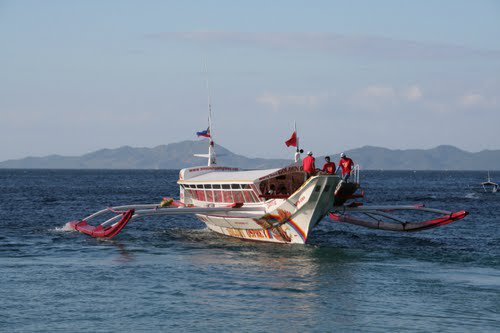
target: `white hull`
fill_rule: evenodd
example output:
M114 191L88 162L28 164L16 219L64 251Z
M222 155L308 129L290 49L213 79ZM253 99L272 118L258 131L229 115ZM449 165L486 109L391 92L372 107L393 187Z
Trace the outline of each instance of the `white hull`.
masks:
M233 212L214 215L200 214L195 215L210 229L218 233L233 237L257 241L302 244L306 243L309 233L329 211L333 206L334 192L340 180L339 176L320 175L309 179L306 183L287 199L277 199L269 200L261 204L265 214L245 213L244 208L235 215Z

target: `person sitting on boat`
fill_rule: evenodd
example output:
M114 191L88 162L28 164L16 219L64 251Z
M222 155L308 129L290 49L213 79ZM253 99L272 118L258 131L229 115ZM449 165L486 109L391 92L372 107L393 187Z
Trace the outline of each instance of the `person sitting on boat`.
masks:
M276 189L274 184L271 184L269 190L267 191L267 195L275 195L276 193Z
M288 192L285 186L286 185L281 184L278 189L276 193L279 195L288 195Z
M354 166L354 162L344 153L341 153L340 156L341 158L338 166L336 172L341 168L342 170L342 180L347 181Z
M335 163L330 161L330 157L326 155L325 159L325 163L321 171L327 174L334 174L336 170L336 166Z
M303 160L303 169L307 174L307 178L308 178L315 175L316 171L315 162L315 158L313 157L313 153L312 151L308 151L307 155Z

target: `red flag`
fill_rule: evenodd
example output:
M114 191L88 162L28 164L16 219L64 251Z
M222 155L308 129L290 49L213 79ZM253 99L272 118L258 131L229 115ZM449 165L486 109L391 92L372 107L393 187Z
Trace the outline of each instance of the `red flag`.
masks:
M295 130L289 140L288 139L285 143L287 147L292 146L297 147L297 137L296 132Z

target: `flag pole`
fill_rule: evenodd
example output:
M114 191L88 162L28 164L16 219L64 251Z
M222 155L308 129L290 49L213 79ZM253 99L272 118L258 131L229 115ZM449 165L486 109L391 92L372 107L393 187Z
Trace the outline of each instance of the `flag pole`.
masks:
M301 160L300 151L299 142L299 138L297 130L296 122L294 119L294 132L296 144L296 150L295 157L294 159L296 163L300 161Z
M296 150L298 153L300 149L299 148L299 138L296 125L296 121L294 121L294 132L296 133L296 137L297 145Z

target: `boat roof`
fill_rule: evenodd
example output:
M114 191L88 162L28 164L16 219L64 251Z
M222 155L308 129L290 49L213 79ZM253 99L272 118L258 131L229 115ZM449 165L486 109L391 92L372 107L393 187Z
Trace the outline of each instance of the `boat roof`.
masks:
M278 168L274 169L258 170L239 171L223 172L216 171L203 174L184 180L178 182L187 183L195 182L197 183L216 182L218 183L225 182L252 183L256 180L281 170Z
M188 168L180 171L178 183L251 183L257 183L272 178L287 174L298 172L303 172L301 165L298 163L292 163L292 164L283 168L278 168L258 170L241 170L236 168L222 167L217 166Z

